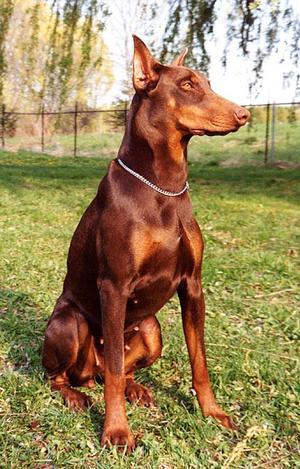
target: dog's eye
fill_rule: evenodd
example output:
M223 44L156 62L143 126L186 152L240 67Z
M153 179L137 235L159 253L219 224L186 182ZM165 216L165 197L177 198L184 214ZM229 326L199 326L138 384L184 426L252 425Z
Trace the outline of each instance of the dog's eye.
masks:
M183 83L182 82L181 87L185 90L190 90L192 87L192 83L189 81L187 81Z

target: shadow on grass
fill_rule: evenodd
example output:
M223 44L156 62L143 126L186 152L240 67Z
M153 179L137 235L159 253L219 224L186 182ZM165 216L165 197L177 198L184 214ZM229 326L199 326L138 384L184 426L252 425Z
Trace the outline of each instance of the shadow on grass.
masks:
M18 165L6 165L1 167L0 185L9 189L18 188L18 185L28 187L28 181L32 180L39 182L39 185L47 186L51 187L59 182L64 186L68 186L76 188L78 186L87 186L91 180L95 179L100 180L104 175L107 165L100 164L99 167L85 167L81 168L69 166L56 166L50 167L46 165L44 166L32 166L26 165L22 166Z
M234 168L206 167L202 167L197 163L190 164L190 175L189 179L191 184L192 192L197 198L203 186L209 188L209 192L213 195L220 196L225 198L229 195L240 196L244 198L245 203L247 203L247 197L258 196L262 196L274 199L295 203L299 203L300 191L300 169L294 169L283 170L272 168L238 167Z
M178 384L172 384L167 386L163 384L163 380L158 380L155 375L156 375L155 371L150 368L143 369L141 373L142 377L141 381L145 386L149 386L153 389L154 401L156 401L155 396L156 393L160 393L165 394L169 398L172 403L176 402L178 406L184 406L187 411L192 414L199 412L199 407L194 405L195 401L193 397L186 394L180 391ZM138 377L138 371L137 374Z
M1 153L1 166L0 185L15 192L18 188L22 188L34 190L35 185L44 187L48 189L61 187L76 191L77 187L89 187L96 182L100 181L107 169L110 160L98 158L59 158L25 154L12 155L7 153ZM284 170L273 168L243 167L230 167L206 166L198 162L190 162L189 167L189 179L191 183L192 192L195 196L202 186L210 186L210 190L217 195L221 194L225 190L233 194L243 194L247 196L261 194L268 197L291 201L298 201L300 196L300 169L290 169Z
M46 321L39 312L38 307L34 305L28 294L11 290L0 290L0 320L1 340L4 347L8 350L7 357L7 361L19 372L30 374L35 374L37 370L41 372L41 355L42 339L43 333L46 327Z

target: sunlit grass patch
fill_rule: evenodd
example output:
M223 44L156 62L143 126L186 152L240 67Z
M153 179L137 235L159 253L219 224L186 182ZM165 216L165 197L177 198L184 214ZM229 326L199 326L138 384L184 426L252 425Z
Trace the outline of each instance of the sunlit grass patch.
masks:
M208 362L213 385L218 401L233 417L239 428L239 432L230 433L211 420L204 420L190 391L191 374L181 326L179 303L173 298L158 316L162 324L164 346L162 358L149 369L141 370L137 379L153 388L157 406L148 410L127 404L127 411L131 427L138 440L137 450L129 457L101 449L99 439L104 417L103 386L88 391L95 403L88 412L74 413L65 408L59 396L51 392L45 381L40 361L43 333L55 301L61 290L70 238L85 208L95 193L108 164L108 160L85 158L54 158L37 155L0 153L1 207L0 230L1 269L0 284L0 442L3 467L18 467L161 468L203 468L296 467L299 462L297 431L299 427L299 289L299 227L300 172L248 167L242 168L225 168L202 165L194 161L190 165L191 194L195 214L202 228L206 244L203 277L207 307L206 337Z

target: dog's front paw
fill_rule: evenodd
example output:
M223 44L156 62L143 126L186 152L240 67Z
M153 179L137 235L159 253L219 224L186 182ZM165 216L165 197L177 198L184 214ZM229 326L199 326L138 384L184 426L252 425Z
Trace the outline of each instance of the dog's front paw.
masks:
M101 447L109 447L112 445L117 446L119 451L123 451L126 447L126 452L129 454L134 450L135 446L135 441L129 429L129 428L116 428L112 429L104 429L103 433L101 437Z

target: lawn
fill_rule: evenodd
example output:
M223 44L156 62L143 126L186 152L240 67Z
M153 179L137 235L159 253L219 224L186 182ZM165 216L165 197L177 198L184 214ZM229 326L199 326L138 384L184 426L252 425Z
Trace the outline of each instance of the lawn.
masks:
M1 212L0 227L1 271L0 276L0 466L4 468L144 468L148 469L203 468L300 468L299 441L300 420L299 409L299 312L300 170L283 170L249 166L228 168L191 161L190 166L190 185L195 214L202 228L206 244L203 279L207 304L206 336L209 370L218 401L232 416L239 428L236 432L228 432L210 419L204 419L190 390L191 376L181 325L180 313L177 298L172 299L158 315L162 325L164 343L163 356L148 370L141 370L137 379L153 388L157 405L150 410L127 404L127 411L131 427L138 440L137 450L130 456L119 454L114 450L102 450L99 441L104 416L103 387L88 391L95 403L87 412L75 413L65 408L59 395L50 392L40 363L43 333L64 279L67 250L71 236L83 211L95 193L99 180L105 172L109 160L102 158L57 158L27 153L8 154L3 151L0 155Z

